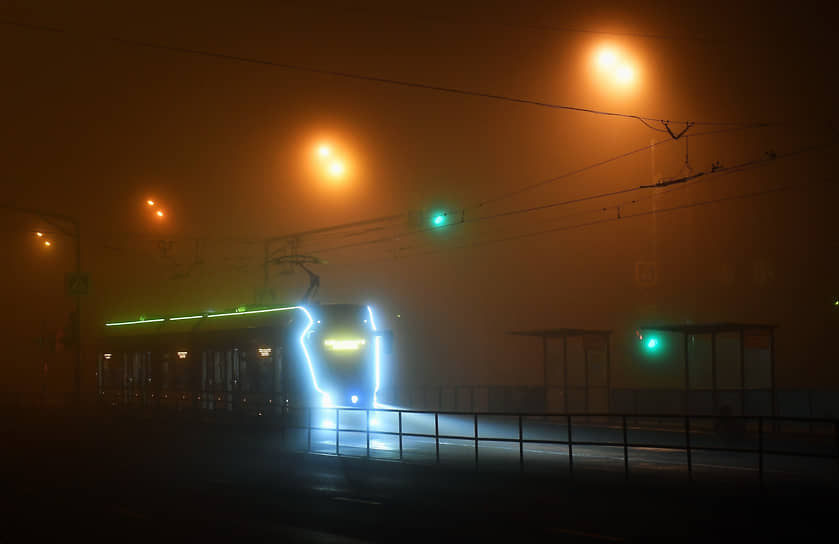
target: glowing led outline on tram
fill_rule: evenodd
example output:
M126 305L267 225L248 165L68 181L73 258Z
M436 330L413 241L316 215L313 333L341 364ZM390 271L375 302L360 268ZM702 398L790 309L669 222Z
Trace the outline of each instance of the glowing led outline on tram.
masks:
M152 319L140 320L125 322L120 322L106 323L105 326L117 326L137 324L162 322L166 320L163 318L156 319Z
M301 306L296 306L294 307L271 308L267 309L255 310L240 312L234 312L215 314L210 314L206 317L212 318L216 317L233 316L245 315L250 314L271 312L292 310L293 309L303 309L307 314L311 321L311 317L305 309Z
M309 320L309 324L305 328L300 337L300 343L307 361L310 371L312 377L313 385L318 392L323 396L328 397L327 393L320 389L317 383L314 370L309 352L306 348L304 340L305 336L314 324L314 320L308 310L302 306L298 306L293 308L302 310L306 315Z

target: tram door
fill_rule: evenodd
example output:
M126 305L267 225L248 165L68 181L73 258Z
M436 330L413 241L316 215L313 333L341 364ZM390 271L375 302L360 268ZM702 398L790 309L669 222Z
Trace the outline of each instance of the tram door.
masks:
M283 405L284 398L283 391L283 349L275 347L261 347L239 352L239 383L243 404L252 410L258 411L276 409Z

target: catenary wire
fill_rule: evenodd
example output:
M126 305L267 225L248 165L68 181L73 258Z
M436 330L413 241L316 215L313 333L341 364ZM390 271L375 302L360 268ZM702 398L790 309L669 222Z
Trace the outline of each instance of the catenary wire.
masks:
M463 216L461 220L447 225L451 227L477 222L541 211L577 203L655 188L655 186L634 186L628 188L591 195L523 208L470 218ZM706 179L712 176L725 173L731 173L778 160L795 156L834 145L836 143L832 141L813 145L769 158L764 158L747 161L728 167L721 167L689 176L685 178L685 182L702 177ZM313 250L314 253L323 253L398 240L404 237L439 230L440 227L424 227L395 235ZM676 182L670 179L669 184Z
M467 96L558 110L562 110L608 117L631 119L642 123L649 128L661 132L671 131L654 127L648 123L660 123L666 127L671 123L689 126L771 126L773 123L761 122L692 121L672 121L667 119L558 104L538 100L431 84L313 67L295 64L278 62L259 58L147 41L116 36L92 35L91 38L131 46L199 56L224 60L272 67L287 70L364 81L381 84ZM1 19L0 24L27 29L69 35L75 34L66 28Z

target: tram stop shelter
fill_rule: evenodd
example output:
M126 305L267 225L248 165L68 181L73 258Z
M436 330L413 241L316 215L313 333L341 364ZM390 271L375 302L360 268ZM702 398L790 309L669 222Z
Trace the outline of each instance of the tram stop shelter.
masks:
M641 349L649 352L661 348L661 355L668 365L675 365L681 358L683 379L682 406L685 414L741 415L745 416L776 415L775 372L775 325L743 323L710 323L706 324L654 324L641 327L638 332L641 339Z
M611 373L610 330L596 330L566 328L514 331L507 334L541 338L543 361L544 408L546 412L581 413L608 413L610 409Z

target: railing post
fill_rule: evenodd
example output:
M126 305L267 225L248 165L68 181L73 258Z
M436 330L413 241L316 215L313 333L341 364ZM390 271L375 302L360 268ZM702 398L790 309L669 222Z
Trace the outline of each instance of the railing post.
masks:
M622 417L623 450L624 457L625 480L628 480L629 476L628 457L627 425L626 418L624 414Z
M286 409L283 402L283 406L281 410L281 420L282 424L281 431L281 438L283 445L283 449L287 448L287 440L286 442L287 434L287 427L289 418ZM244 416L246 411L243 407L242 411Z
M474 433L475 439L474 444L475 456L475 469L478 470L479 455L478 436L478 414L474 412Z
M366 409L366 438L367 442L366 446L367 452L367 457L370 458L370 416L369 409Z
M523 428L522 415L519 415L518 418L519 443L520 465L520 471L523 472L524 470L523 444Z
M692 482L693 480L692 467L692 458L690 436L691 432L690 427L690 419L687 414L685 417L685 440L686 454L688 474L689 481Z
M758 438L759 460L759 478L761 493L764 489L764 448L763 425L763 417L759 415L758 420ZM774 417L773 419L773 425L775 425Z
M439 464L440 459L439 450L440 443L439 442L439 426L438 415L439 415L436 411L434 415L435 425L435 449L436 453L435 462Z
M567 443L569 459L569 476L573 476L573 456L572 433L572 426L570 413L566 415L567 421Z
M339 440L340 422L339 417L340 417L338 407L335 410L336 415L335 430L335 436L336 442L335 451L336 455L340 455L339 444Z
M307 407L307 452L311 452L311 421L312 411L311 407Z
M398 423L399 445L399 459L402 460L403 458L403 442L402 415L402 411L398 411Z

